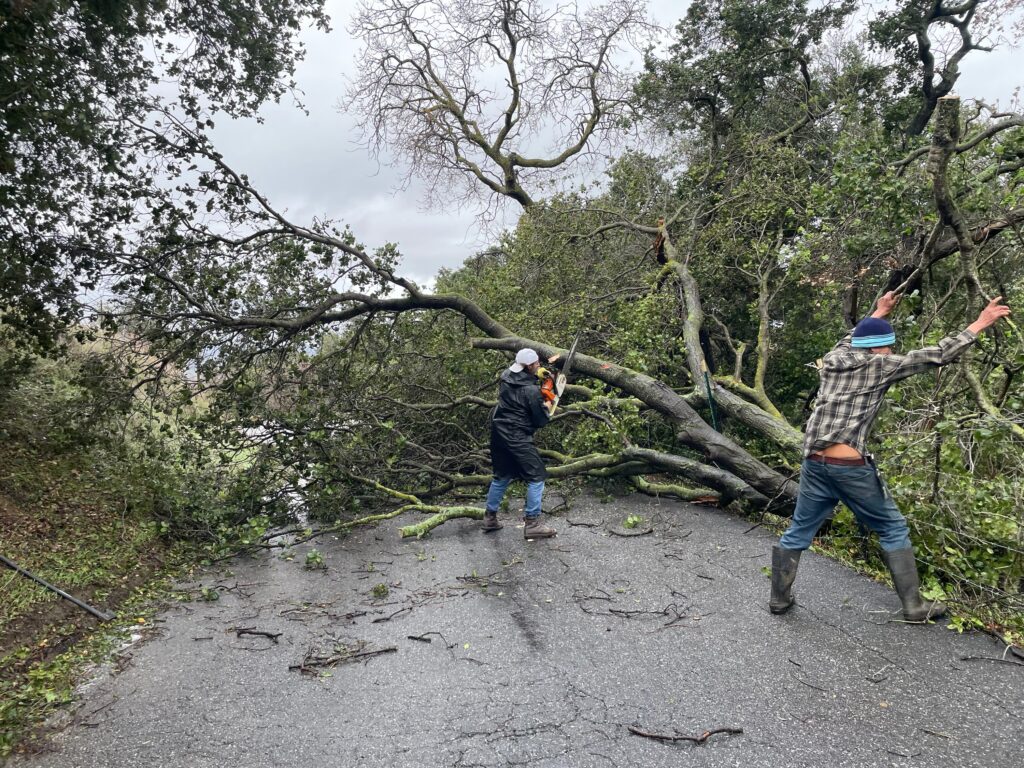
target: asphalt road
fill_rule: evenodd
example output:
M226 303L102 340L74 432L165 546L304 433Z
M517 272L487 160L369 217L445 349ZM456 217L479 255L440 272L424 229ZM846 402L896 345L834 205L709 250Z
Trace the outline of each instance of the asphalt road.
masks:
M327 569L306 570L302 548L290 562L273 555L234 563L205 575L201 585L219 589L219 601L182 603L161 613L157 636L130 649L119 673L107 673L88 687L70 725L50 738L50 752L11 761L20 768L344 766L380 767L587 766L1015 766L1024 764L1024 667L998 661L999 645L984 635L961 635L940 625L914 626L898 622L898 599L890 589L809 552L802 562L796 588L799 606L784 617L771 617L766 608L771 535L721 511L632 496L606 504L584 498L553 520L561 535L550 541L525 542L513 519L497 534L481 535L475 522L451 521L422 541L401 541L395 530L409 518L317 544ZM651 733L696 737L715 729L742 729L742 733L715 733L702 742L659 742L629 732L630 725ZM654 532L627 538L610 533L629 514L641 515ZM281 635L238 634L239 628Z

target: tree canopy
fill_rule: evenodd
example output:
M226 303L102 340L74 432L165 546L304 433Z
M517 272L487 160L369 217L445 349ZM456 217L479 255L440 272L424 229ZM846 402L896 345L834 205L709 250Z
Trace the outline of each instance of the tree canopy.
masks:
M147 122L155 109L170 109L188 118L210 120L214 115L252 116L263 102L278 99L295 87L290 77L302 49L296 33L307 23L328 27L321 0L285 0L281 2L168 2L149 0L6 0L0 4L0 204L2 214L0 300L5 323L17 325L45 345L53 342L58 328L78 317L80 288L91 289L110 264L110 252L127 244L120 230L133 222L138 199L145 195L147 186L160 183L167 169L146 168L146 147L140 145L138 124Z
M253 48L210 43L208 54L230 56L234 74L222 82L201 64L181 65L182 98L153 102L141 85L155 70L143 65L127 110L96 124L129 133L89 136L89 147L118 146L117 172L82 156L105 195L41 198L48 212L32 224L64 270L98 258L115 280L104 321L132 361L132 385L181 403L203 397L193 425L208 440L245 455L247 490L253 509L291 497L323 521L350 519L364 505L477 514L464 502L479 497L489 478L486 425L498 373L518 347L530 346L546 357L564 351L578 331L582 344L565 409L539 439L554 478L618 479L639 489L786 516L795 498L802 430L817 384L813 364L888 289L904 296L895 324L904 348L928 344L967 326L985 299L1021 293L1023 119L949 96L962 57L983 54L976 3L948 6L909 2L856 28L857 5L698 0L690 5L664 50L648 50L642 71L629 72L612 50L650 29L638 2L612 2L585 13L539 2L387 1L363 4L351 28L363 43L361 71L345 103L362 116L370 145L391 150L415 173L437 181L433 195L452 194L453 179L520 204L517 225L426 289L403 275L401 244L364 245L355 232L327 220L295 221L218 152L209 137L207 97L238 115L281 92L295 44L259 45L262 77L241 76ZM963 362L903 384L878 426L894 488L925 544L930 587L966 601L1019 608L1024 556L1019 543L1024 346L1015 325L990 332ZM551 194L541 182L581 154L608 158L603 184ZM951 26L965 47L939 61L922 41ZM286 19L323 21L318 6L294 4ZM39 180L10 181L27 202ZM52 149L82 137L38 135ZM625 127L649 141L626 147Z

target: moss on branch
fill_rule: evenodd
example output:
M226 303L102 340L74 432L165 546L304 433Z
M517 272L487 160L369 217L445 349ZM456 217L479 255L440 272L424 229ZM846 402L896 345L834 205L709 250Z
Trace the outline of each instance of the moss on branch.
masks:
M439 507L430 507L425 505L418 508L422 511L434 510L434 514L419 523L401 527L399 531L401 538L407 538L412 537L421 538L438 526L452 519L463 518L482 520L485 512L484 508L467 506Z

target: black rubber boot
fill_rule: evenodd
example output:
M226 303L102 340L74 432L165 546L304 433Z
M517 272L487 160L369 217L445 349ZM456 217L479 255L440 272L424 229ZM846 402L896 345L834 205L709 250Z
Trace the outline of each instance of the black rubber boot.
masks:
M485 510L485 514L483 519L482 532L491 532L499 530L503 528L503 526L498 520L496 512Z
M801 550L791 550L775 545L772 550L771 593L769 605L771 614L783 614L796 603L792 593L792 586L796 576Z
M920 593L920 581L913 549L908 547L900 550L882 552L883 559L891 573L896 591L902 603L904 619L913 622L922 622L945 615L948 608L941 602L924 600Z

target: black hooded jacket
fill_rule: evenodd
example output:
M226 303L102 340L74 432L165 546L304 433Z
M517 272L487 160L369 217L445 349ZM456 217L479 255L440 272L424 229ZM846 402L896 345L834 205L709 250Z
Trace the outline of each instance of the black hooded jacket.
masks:
M525 370L516 372L506 368L500 378L499 396L493 419L494 428L506 439L519 439L530 436L539 428L547 424L549 416L542 403L542 398L537 377Z
M501 374L498 403L492 419L491 446L492 461L495 476L505 478L521 478L530 482L546 479L546 472L543 463L533 443L532 434L539 428L547 424L550 417L543 404L538 381L535 375L525 371L514 372L509 368Z

